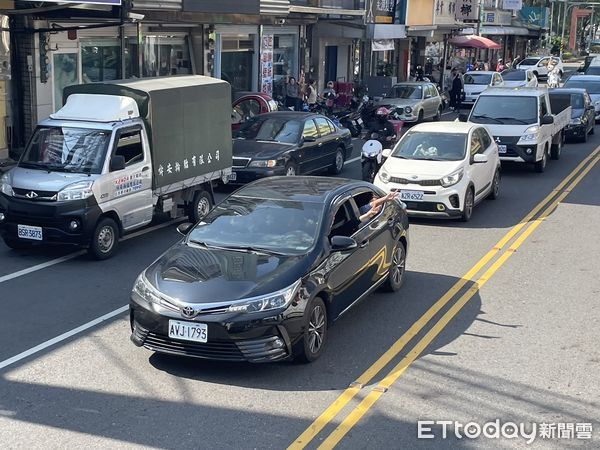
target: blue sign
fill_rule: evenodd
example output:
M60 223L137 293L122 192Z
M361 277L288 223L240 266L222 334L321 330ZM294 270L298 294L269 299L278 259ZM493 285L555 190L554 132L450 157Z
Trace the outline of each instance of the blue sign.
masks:
M527 24L530 25L539 27L543 29L549 29L549 8L543 7L523 7L520 11L521 20Z

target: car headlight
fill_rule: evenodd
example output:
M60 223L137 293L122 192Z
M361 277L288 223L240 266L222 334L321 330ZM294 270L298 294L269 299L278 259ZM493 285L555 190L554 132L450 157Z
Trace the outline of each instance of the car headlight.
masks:
M380 179L383 183L388 183L390 180L390 174L382 168L383 169L379 170L378 175Z
M454 185L461 181L461 178L462 180L464 174L464 170L462 168L446 176L441 179L441 183L443 187L449 187Z
M406 107L405 108L405 113L410 114L411 114L413 110L412 107L408 106Z
M539 126L535 125L530 127L526 129L522 136L520 137L519 141L537 141L539 137L539 130L540 130Z
M14 193L12 187L10 184L8 180L8 174L4 174L0 179L0 192L5 195L13 197Z
M93 181L81 181L69 185L64 188L58 192L58 201L82 200L87 198L93 195L92 189Z
M575 117L577 118L572 118L571 120L571 124L577 125L582 123L582 121L580 117Z
M152 304L164 307L178 312L179 308L176 305L166 300L154 286L153 287L146 277L143 271L137 278L133 287L132 292L134 299L143 300L148 305Z
M264 312L286 308L291 302L297 293L301 283L300 279L291 285L279 291L266 295L238 302L229 306L228 310L231 312L241 312L245 313Z
M277 162L276 160L254 160L249 163L249 167L250 167L271 168L276 166Z

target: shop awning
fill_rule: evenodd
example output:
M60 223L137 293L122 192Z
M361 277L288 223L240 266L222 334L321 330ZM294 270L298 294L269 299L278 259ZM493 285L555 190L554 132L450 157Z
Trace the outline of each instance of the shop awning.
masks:
M526 36L534 33L534 30L530 30L524 27L502 26L483 26L481 29L481 35L515 35ZM461 34L467 35L474 34L475 30L472 28L466 28L461 31Z
M482 36L472 35L467 36L457 36L452 38L448 40L449 43L457 47L468 48L493 49L497 49L501 48L501 45L493 41Z
M335 8L315 7L294 5L290 5L289 10L290 13L302 13L306 14L329 15L356 16L361 16L361 17L365 15L365 10L355 9L343 9Z

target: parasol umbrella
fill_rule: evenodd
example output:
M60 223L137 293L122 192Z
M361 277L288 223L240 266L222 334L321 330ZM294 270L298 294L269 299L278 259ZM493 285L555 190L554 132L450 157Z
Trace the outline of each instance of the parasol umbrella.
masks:
M468 48L491 49L500 49L501 45L487 38L481 36L473 35L468 35L466 36L457 36L452 38L448 40L449 43L457 47Z

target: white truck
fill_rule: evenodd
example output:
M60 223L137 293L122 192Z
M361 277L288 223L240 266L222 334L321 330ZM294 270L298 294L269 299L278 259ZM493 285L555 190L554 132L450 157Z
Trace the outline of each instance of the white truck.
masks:
M547 88L534 87L504 88L488 88L481 94L469 114L460 114L459 120L488 125L499 148L500 161L512 161L532 164L537 172L541 172L545 170L548 158L559 159L561 154L565 136L565 130L570 121L571 111L570 105L563 104L564 108L560 111L552 111Z
M39 124L17 165L0 178L0 234L10 248L24 248L36 243L55 243L74 244L86 247L95 258L104 259L113 255L123 234L147 225L156 214L167 214L173 217L188 215L196 223L213 205L212 182L218 179L226 180L231 172L232 156L230 86L222 80L200 76L186 76L87 84L67 87L64 92L65 104L61 109Z

